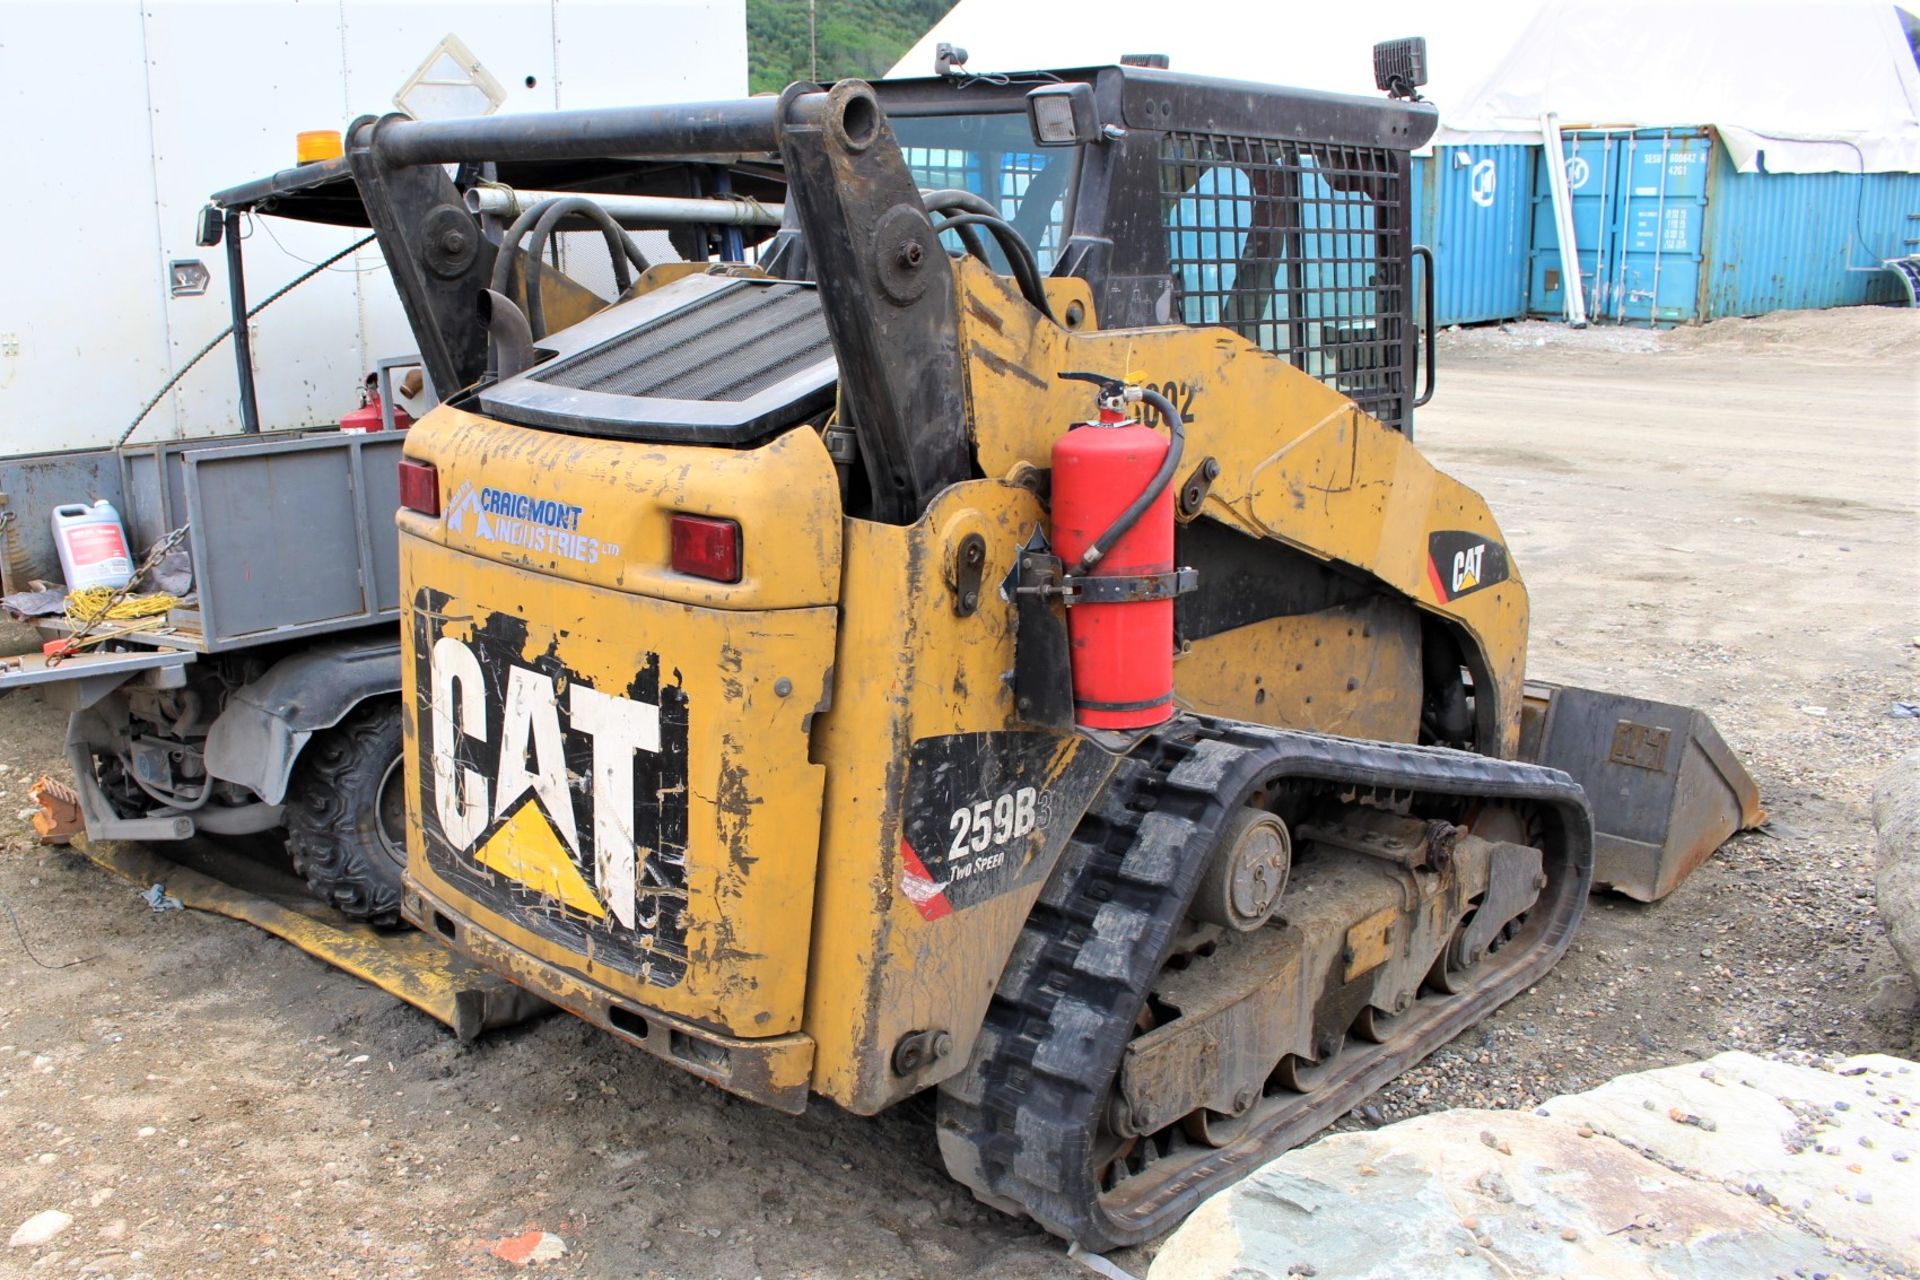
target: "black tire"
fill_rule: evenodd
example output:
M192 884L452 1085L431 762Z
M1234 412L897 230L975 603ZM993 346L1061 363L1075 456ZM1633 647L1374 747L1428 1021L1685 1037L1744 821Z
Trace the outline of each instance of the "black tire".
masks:
M405 852L405 787L402 779L403 732L399 702L385 699L360 705L338 725L314 735L300 755L289 787L285 812L289 851L296 873L302 875L316 897L351 918L381 927L399 924Z

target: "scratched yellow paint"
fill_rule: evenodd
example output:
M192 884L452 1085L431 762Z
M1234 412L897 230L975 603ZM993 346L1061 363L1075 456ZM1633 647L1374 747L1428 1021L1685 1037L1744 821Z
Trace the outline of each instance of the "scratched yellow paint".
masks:
M1350 737L1394 741L1414 740L1419 730L1420 699L1408 694L1421 688L1419 633L1412 611L1385 601L1306 614L1267 619L1193 641L1175 663L1176 697L1183 708L1199 712Z
M1491 680L1489 746L1508 756L1517 749L1528 615L1527 593L1516 569L1509 580L1448 603L1438 599L1426 568L1429 531L1460 529L1504 542L1494 517L1478 493L1434 468L1406 438L1365 415L1343 395L1226 329L1174 327L1071 333L1048 323L1023 304L1009 284L968 259L955 264L962 286L961 329L980 466L994 476L1020 463L1046 466L1052 442L1067 423L1090 417L1086 385L1057 380L1059 371L1138 372L1155 385L1172 381L1191 391L1184 469L1211 455L1222 465L1202 512L1246 534L1268 537L1321 559L1343 562L1403 593L1420 609L1453 621L1485 654Z
M1346 934L1346 951L1349 957L1345 969L1343 980L1349 982L1385 963L1392 955L1390 942L1392 926L1403 914L1398 907L1390 907L1381 910L1351 926Z
M401 512L402 598L414 619L422 586L447 594L440 634L467 641L496 612L525 623L524 659L548 652L598 691L623 691L652 652L660 655L661 679L683 688L688 707L687 970L682 982L657 986L535 934L445 881L426 860L420 823L421 761L431 750L414 715L408 715L409 879L509 945L608 988L622 998L740 1036L775 1036L800 1030L804 1003L824 769L808 757L810 719L828 698L837 622L839 523L836 476L818 436L804 429L753 451L671 450L528 431L441 409L410 431L407 455L436 463L444 501L466 483L491 485L580 505L579 533L627 548L592 565L487 544L472 527L449 533L447 522ZM722 585L672 574L667 568L666 519L676 509L738 519L745 550L742 582ZM415 627L403 626L403 695L409 708L418 706Z
M787 608L835 604L840 594L840 503L834 466L817 434L804 428L788 432L757 449L738 450L647 444L517 428L444 406L427 415L410 433L405 456L435 463L445 518L435 520L402 510L399 519L404 535L548 576L643 597L727 610ZM558 549L533 550L487 541L473 518L455 519L464 497L489 488L509 490L582 507L577 534L592 539L598 549L590 559L570 557ZM740 582L721 583L676 573L669 568L671 517L678 513L740 520L744 553Z
M1025 488L996 479L956 484L936 500L915 524L902 528L855 520L846 521L846 574L833 706L815 734L815 754L828 768L807 1025L816 1042L813 1088L852 1110L868 1113L963 1066L1010 947L1042 886L1037 883L929 923L900 888L901 771L911 742L927 736L1012 728L1013 601L1003 588L1020 544L1045 521L1039 500ZM910 1081L891 1073L887 1059L901 1035L929 1028L948 1030L955 1042L948 1059ZM984 537L987 553L979 611L962 618L953 609L953 567L961 541L975 531ZM1057 777L1075 752L1095 747L1065 738L1051 775Z
M526 620L528 655L551 648L588 681L623 684L649 646L684 680L690 699L689 971L680 986L653 989L517 927L434 876L413 831L409 877L492 932L517 979L577 999L589 980L634 1003L769 1046L774 1071L858 1112L871 1112L962 1068L1039 882L928 922L901 888L901 811L908 749L919 738L1019 727L1012 701L1013 603L1002 587L1019 546L1048 520L1041 500L1015 478L1048 462L1055 437L1092 411L1087 386L1057 380L1065 369L1134 374L1190 390L1187 459L1220 461L1204 516L1372 577L1407 597L1395 609L1269 621L1194 642L1175 667L1181 704L1249 719L1369 737L1410 739L1418 733L1420 687L1415 610L1448 618L1486 653L1490 684L1479 691L1502 751L1516 744L1528 600L1518 577L1448 604L1437 598L1424 564L1430 530L1500 534L1483 501L1330 388L1222 330L1094 330L1092 301L1079 281L1047 282L1056 314L1083 316L1075 332L1046 322L978 263L957 263L967 403L981 478L952 486L909 527L843 517L832 464L815 431L801 427L751 451L656 445L517 429L443 407L414 428L407 452L439 466L443 500L482 482L582 505L581 528L614 550L592 562L488 544L472 530L402 512L403 602L424 585L449 593L445 633L462 636L494 610ZM747 551L744 579L734 586L687 578L667 570L667 521L676 510L740 519ZM901 1035L933 1028L952 1034L951 1055L910 1080L893 1074L888 1060ZM987 544L982 602L967 618L952 608L957 547L972 532ZM715 802L722 767L744 767L756 799L743 826ZM409 721L408 783L417 797L423 745ZM1056 772L1088 744L1064 738ZM416 698L409 628L405 695Z
M728 1051L736 1071L744 1065L762 1074L771 1090L789 1095L774 1101L784 1109L797 1112L806 1095L801 1090L808 1081L813 1050L812 1039L802 1032L749 1037L729 1035L704 1024L655 1011L648 1018L658 1028L672 1028L696 1035L705 1042ZM477 960L518 985L538 993L555 1003L584 1014L597 1000L594 987L571 972L542 961L502 939L486 937L469 930L468 939ZM681 1067L722 1084L740 1083L708 1068L702 1059L673 1058ZM748 1093L764 1101L771 1101L764 1094Z

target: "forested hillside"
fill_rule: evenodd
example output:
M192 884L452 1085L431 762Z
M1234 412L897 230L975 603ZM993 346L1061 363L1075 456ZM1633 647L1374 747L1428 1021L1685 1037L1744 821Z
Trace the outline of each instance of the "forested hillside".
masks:
M809 0L746 0L750 85L752 92L777 91L793 81L811 79L826 83L849 76L874 77L881 75L923 34L952 7L954 0L813 0L814 40L809 44ZM817 70L812 56L817 47Z

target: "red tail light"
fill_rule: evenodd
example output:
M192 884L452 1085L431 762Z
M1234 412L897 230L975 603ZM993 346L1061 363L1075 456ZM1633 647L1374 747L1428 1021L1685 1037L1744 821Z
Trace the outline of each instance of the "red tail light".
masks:
M674 515L671 520L671 567L678 572L726 583L740 581L741 553L739 525L733 520L687 515Z
M398 464L399 492L401 507L432 517L438 517L441 513L437 471L433 464L403 458Z

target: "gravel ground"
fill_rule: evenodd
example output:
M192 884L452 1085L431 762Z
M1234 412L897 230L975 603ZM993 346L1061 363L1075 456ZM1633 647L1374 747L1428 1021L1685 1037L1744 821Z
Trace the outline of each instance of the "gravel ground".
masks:
M1915 1053L1917 996L1873 913L1871 783L1883 767L1920 742L1920 721L1889 714L1920 687L1920 376L1920 313L1868 308L1729 321L1668 333L1528 323L1451 332L1442 343L1441 393L1419 421L1420 441L1437 463L1481 490L1501 519L1533 596L1530 674L1704 707L1757 778L1771 822L1728 843L1671 898L1650 906L1600 895L1568 957L1535 988L1374 1097L1378 1115L1392 1119L1444 1106L1525 1106L1621 1073L1726 1050Z
M511 1273L489 1246L530 1229L558 1234L569 1251L542 1273L587 1276L1084 1276L1036 1229L977 1207L943 1177L923 1103L867 1121L821 1105L795 1120L739 1103L562 1016L462 1047L424 1017L238 923L192 913L152 915L125 886L73 854L32 847L21 815L28 778L59 763L60 716L29 694L0 696L0 884L42 960L75 967L39 968L0 923L0 1232L51 1208L74 1222L42 1248L0 1249L0 1275L479 1277ZM1533 989L1376 1096L1346 1127L1457 1105L1524 1107L1620 1073L1726 1050L1913 1053L1920 1009L1872 911L1869 786L1880 766L1920 742L1920 722L1887 714L1920 691L1920 459L1916 459L1920 314L1879 310L1774 317L1666 335L1525 325L1447 335L1439 398L1419 416L1419 440L1439 464L1481 489L1499 515L1534 598L1533 673L1703 706L1757 775L1773 823L1733 841L1661 905L1598 897L1570 956ZM1115 1258L1136 1275L1149 1248Z

